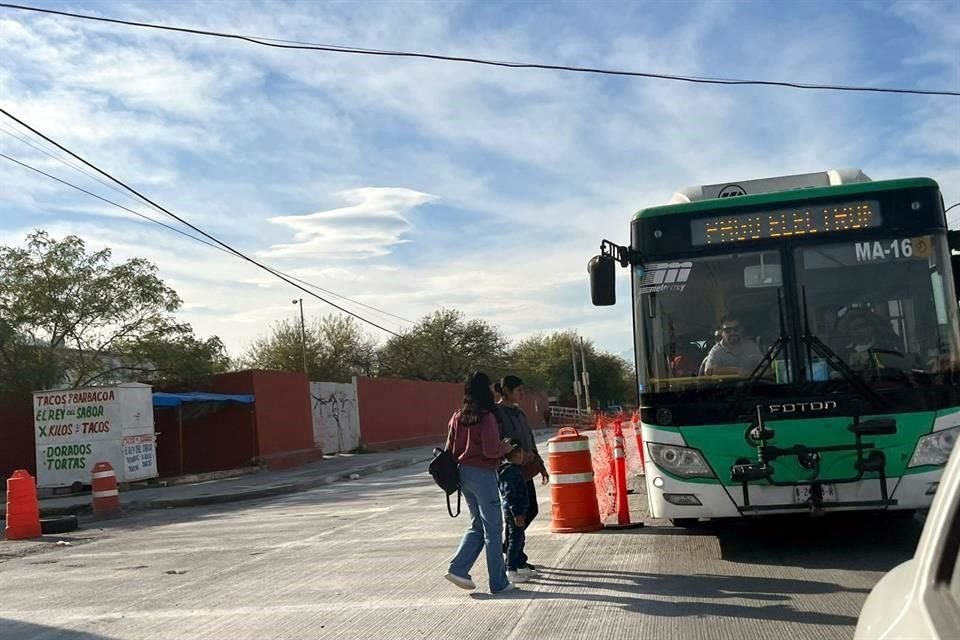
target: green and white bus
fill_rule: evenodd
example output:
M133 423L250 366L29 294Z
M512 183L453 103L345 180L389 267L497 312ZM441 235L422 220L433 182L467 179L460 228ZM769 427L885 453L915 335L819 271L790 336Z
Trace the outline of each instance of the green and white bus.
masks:
M675 194L670 204L644 209L633 218L629 247L606 241L588 266L593 304L604 306L616 303L615 266L630 267L642 436L646 449L646 485L652 516L690 527L701 519L858 510L911 511L929 507L960 427L960 331L954 274L960 272L950 248L960 248L960 233L948 231L938 183L926 178L872 181L858 169L693 187Z

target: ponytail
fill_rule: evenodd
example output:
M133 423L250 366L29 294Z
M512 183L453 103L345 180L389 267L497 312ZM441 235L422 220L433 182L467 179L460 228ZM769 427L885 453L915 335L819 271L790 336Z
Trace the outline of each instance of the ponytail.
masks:
M501 381L495 384L495 390L502 395L504 390L511 391L511 392L523 385L523 381L518 377L514 375L508 375L503 377Z

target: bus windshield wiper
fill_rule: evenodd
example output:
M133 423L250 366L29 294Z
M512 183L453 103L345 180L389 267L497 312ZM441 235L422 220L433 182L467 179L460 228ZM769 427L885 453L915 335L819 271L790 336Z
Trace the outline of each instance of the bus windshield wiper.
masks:
M812 353L815 352L819 356L832 368L839 372L846 381L865 398L881 408L887 405L886 401L863 380L841 357L810 330L806 291L806 287L802 288L803 318L803 333L800 340L807 346L808 361L812 363Z
M776 340L767 351L762 359L728 404L728 414L734 417L741 403L755 386L757 382L767 371L781 353L785 351L786 347L790 340L786 327L781 290L777 289L777 297L779 316L779 334ZM789 356L787 352L786 367L789 371Z

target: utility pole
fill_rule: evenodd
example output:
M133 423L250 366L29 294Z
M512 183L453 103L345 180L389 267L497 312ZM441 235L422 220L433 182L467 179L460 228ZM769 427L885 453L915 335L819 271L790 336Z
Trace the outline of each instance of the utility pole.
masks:
M581 388L577 373L576 351L575 346L574 335L571 335L570 341L572 362L573 366L573 384L577 403L578 417L582 411L581 406Z
M303 369L304 373L309 377L307 357L305 327L305 320L303 306L303 299L299 298L292 301L293 304L299 304L300 308L301 332L301 343L302 349Z
M580 338L580 347L582 371L582 378L584 390L585 401L587 412L591 413L590 391L589 393L590 382L589 373L587 369L587 363L585 355L584 340L582 336Z

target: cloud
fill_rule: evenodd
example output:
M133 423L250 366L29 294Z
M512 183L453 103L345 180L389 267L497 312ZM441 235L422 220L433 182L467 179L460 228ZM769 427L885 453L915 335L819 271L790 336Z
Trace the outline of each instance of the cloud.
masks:
M406 214L416 207L436 200L436 196L403 188L382 188L368 187L339 192L336 196L350 204L349 206L297 216L281 216L269 218L269 222L288 227L296 231L294 237L295 243L277 244L258 254L264 257L289 258L335 254L345 254L359 256L386 256L392 247L403 242L403 236L412 226Z
M601 310L589 306L584 265L603 237L625 243L632 211L662 202L682 186L857 165L876 178L925 173L940 180L948 201L960 200L955 100L817 93L744 87L717 87L394 59L273 50L219 40L2 12L0 16L1 103L194 223L293 275L404 317L418 318L439 306L453 306L502 326L512 336L575 326L615 352L627 351L632 340L629 304ZM518 6L508 23L477 2L311 3L262 4L237 0L226 13L198 1L165 5L163 22L300 40L712 76L747 76L829 82L951 86L959 82L956 21L931 19L929 2L894 3L865 11L848 4L824 17L802 2L775 16L759 11L734 12L717 2L612 7L600 13L590 3L565 3L549 10ZM142 256L154 261L187 302L182 315L202 332L219 334L235 352L291 310L286 285L248 264L118 212L15 167L0 164L0 227L18 231L2 239L22 242L22 230L41 224L60 233L81 233L92 245L114 247L117 257ZM0 134L0 149L113 198L116 194ZM154 2L110 3L111 15L159 21ZM384 316L346 302L344 306L394 329ZM331 309L311 298L308 314Z

